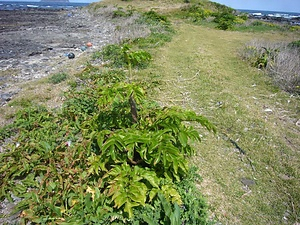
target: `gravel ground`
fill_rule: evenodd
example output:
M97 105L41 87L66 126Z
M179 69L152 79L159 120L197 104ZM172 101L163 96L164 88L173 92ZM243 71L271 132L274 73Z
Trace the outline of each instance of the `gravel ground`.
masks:
M41 78L54 73L68 64L69 59L66 55L71 52L75 54L76 59L82 55L89 54L110 43L118 43L124 39L147 35L150 31L143 26L139 26L134 22L138 15L125 18L113 18L112 13L116 9L112 7L100 8L96 12L90 13L87 8L82 8L71 10L30 10L8 11L0 11L0 106L5 104L12 99L14 95L20 91L20 84L30 80ZM85 49L88 41L94 45L90 48Z

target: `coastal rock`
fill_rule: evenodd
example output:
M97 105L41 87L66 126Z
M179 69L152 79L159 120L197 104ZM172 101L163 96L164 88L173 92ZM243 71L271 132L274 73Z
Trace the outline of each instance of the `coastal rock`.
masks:
M71 67L70 62L74 63L82 56L92 55L94 51L98 51L106 44L120 43L124 39L146 36L149 32L147 28L138 27L138 32L134 32L133 25L137 15L124 19L117 20L112 18L113 12L116 8L107 8L99 9L92 14L85 8L78 8L70 10L53 10L37 9L6 11L0 11L1 24L0 29L0 87L1 105L12 99L12 87L16 87L28 81L45 77L55 73L62 72ZM74 60L69 60L68 54L72 52L76 56ZM82 47L89 43L93 43L91 47L87 48L82 51Z

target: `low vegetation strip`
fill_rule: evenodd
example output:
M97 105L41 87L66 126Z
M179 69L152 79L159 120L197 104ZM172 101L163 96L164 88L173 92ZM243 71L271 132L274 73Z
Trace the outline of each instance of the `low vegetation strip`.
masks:
M216 220L226 224L280 224L284 223L293 224L299 220L299 192L297 188L299 184L299 152L296 148L299 144L299 126L297 122L299 118L299 98L295 95L291 95L276 88L269 77L265 75L263 71L252 68L248 63L240 60L239 51L251 40L256 38L254 34L228 31L221 31L201 26L196 26L182 23L178 28L176 37L164 47L159 50L160 60L154 61L153 71L149 70L149 75L154 73L162 79L164 83L157 100L168 106L176 104L195 111L207 117L216 125L218 132L217 137L207 136L203 137L205 141L197 146L197 155L192 161L200 168L199 172L203 178L203 182L199 184L200 190L208 199L211 214ZM270 40L270 34L266 33L260 37Z

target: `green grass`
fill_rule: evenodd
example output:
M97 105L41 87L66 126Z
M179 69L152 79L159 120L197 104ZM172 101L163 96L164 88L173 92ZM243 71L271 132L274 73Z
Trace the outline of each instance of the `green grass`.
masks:
M255 32L263 32L280 31L284 31L285 27L281 25L269 22L266 22L254 20L249 24L243 24L236 26L234 30L238 31Z
M299 130L295 123L299 117L299 98L280 91L272 83L262 72L249 66L246 62L242 62L238 57L238 51L246 42L256 37L248 33L230 32L219 31L211 28L182 24L178 28L177 33L172 42L158 50L156 59L152 68L148 70L149 76L156 74L163 82L158 92L152 95L163 105L178 105L195 110L207 117L216 125L219 133L215 136L205 136L202 144L197 146L199 155L191 160L195 165L199 166L203 180L198 189L205 194L211 207L211 215L224 224L283 224L285 216L289 225L299 220L299 205L300 199L299 184L299 151L297 151ZM255 185L247 188L240 182L243 177L255 181ZM247 154L242 155L227 137L236 142ZM270 33L265 33L265 39L269 38ZM273 112L267 112L270 108Z
M55 74L49 77L48 82L54 84L58 84L64 81L68 78L68 75L64 73L59 73Z

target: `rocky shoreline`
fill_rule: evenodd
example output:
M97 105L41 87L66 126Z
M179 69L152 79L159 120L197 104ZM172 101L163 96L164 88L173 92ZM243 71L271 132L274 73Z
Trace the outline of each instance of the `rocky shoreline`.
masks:
M70 52L75 52L77 57L84 53L78 49L87 42L93 41L95 48L99 48L103 45L112 42L112 37L114 26L107 18L104 23L103 18L94 19L88 11L83 9L76 9L71 11L67 10L27 10L5 11L0 11L1 26L0 33L0 105L6 104L14 95L20 91L19 85L26 81L37 79L47 76L55 72L58 68L63 66L68 59L65 55Z
M119 43L122 39L148 35L149 31L143 27L136 27L135 22L137 15L127 18L113 18L112 13L115 9L111 7L104 7L90 13L87 8L81 8L69 10L44 10L38 9L32 10L0 11L0 82L0 106L7 104L20 89L20 84L32 80L41 78L54 73L67 66L70 60L66 55L71 52L75 54L75 61L82 55L86 55L98 50L105 45L109 43ZM88 41L94 45L89 48L85 48Z

